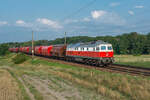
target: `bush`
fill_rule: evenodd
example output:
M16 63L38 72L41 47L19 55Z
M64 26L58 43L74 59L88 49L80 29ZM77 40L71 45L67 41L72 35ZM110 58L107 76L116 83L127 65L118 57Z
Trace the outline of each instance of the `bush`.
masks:
M20 64L26 61L28 58L25 54L20 53L16 55L12 60L15 64Z
M8 46L4 44L1 44L0 47L0 56L3 56L7 54L8 52Z

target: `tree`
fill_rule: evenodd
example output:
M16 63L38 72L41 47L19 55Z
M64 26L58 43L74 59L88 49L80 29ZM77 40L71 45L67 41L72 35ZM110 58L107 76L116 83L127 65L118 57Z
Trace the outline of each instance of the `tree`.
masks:
M148 33L147 38L147 40L145 44L144 53L146 54L150 54L150 33Z
M8 51L8 47L9 48L7 44L1 44L0 47L0 54L1 56L5 55Z

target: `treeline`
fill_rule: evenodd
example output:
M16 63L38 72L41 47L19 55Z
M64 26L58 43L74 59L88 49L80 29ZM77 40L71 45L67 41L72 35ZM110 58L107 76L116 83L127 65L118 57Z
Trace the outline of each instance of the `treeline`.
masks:
M113 47L115 54L131 54L135 55L140 54L150 54L150 33L146 34L147 35L136 33L138 32L130 32L132 33L128 33L116 36L101 36L93 37L83 36L67 37L67 44L81 42L88 42L93 41L102 40L106 42L110 43L114 46ZM20 43L16 42L12 42L3 44L0 45L0 52L2 52L4 53L7 48L10 47L16 47L27 46L31 46L31 41L27 41L29 42L24 42ZM63 44L64 42L64 38L58 38L54 40L39 40L34 42L34 44L35 46L40 45Z

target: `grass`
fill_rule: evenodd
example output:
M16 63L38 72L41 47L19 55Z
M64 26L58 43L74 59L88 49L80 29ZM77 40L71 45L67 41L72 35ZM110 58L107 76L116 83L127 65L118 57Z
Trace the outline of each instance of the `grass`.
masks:
M38 100L43 100L43 99L42 95L38 92L34 86L24 80L24 81L26 85L29 89L32 94L33 94L35 99Z
M129 55L115 55L115 63L117 64L121 64L134 66L141 67L150 68L150 55L141 55L137 56Z
M18 85L18 84L8 71L4 69L0 69L0 100L23 100L21 93L20 88Z
M10 59L15 55L10 55L12 56L8 59L5 59L1 60L0 63L1 63L1 61L4 63L5 61L10 62L6 64L10 65L14 69L13 72L15 75L19 76L28 75L32 76L36 76L42 79L46 78L50 79L53 75L54 80L51 82L58 84L56 85L61 87L58 88L62 88L61 86L58 82L63 81L61 82L65 82L62 80L68 81L81 87L85 89L87 89L91 91L95 91L95 94L99 94L102 95L102 96L112 100L150 100L150 77L142 77L138 76L136 77L128 75L124 75L116 73L112 73L99 71L94 69L89 69L77 67L75 66L67 65L55 62L50 62L34 57L36 58L32 61L33 60L29 59L23 63L18 65L12 63ZM36 89L32 85L30 91L33 91L33 95L35 93L34 89ZM147 58L145 57L149 58L149 56L143 56L141 57ZM121 59L121 56L117 56L120 57ZM36 96L38 94L37 92Z
M30 100L29 96L28 95L25 90L24 86L22 84L18 79L14 72L8 69L7 70L12 76L12 78L13 76L18 84L20 90L23 97L23 100Z

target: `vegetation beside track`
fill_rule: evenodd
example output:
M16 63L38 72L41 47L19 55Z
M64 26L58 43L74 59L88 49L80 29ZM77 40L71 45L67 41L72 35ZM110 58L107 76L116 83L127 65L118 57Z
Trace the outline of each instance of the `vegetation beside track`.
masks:
M26 55L22 53L18 53L12 60L15 64L20 64L26 61L29 57L25 56Z
M128 65L140 67L150 68L150 55L136 55L138 56L130 55L116 55L114 56L115 58L115 63L118 64Z
M50 92L53 99L54 100L55 100L54 94L55 96L54 90L58 95L58 97L63 98L77 100L75 99L82 100L80 99L85 100L89 99L96 100L102 99L103 100L134 100L149 100L150 98L150 78L148 77L142 77L138 76L136 77L128 75L124 75L115 73L104 72L93 69L89 69L77 67L75 66L67 65L56 62L49 62L45 60L42 60L37 57L32 61L32 59L28 59L28 60L20 64L13 64L12 59L17 55L15 54L9 54L11 55L7 55L7 57L1 58L0 63L3 67L1 68L5 68L4 65L12 71L10 72L14 74L18 77L21 77L25 83L25 84L29 84L28 86L31 92L36 97L38 93L42 96L37 100L45 100L45 96L43 92L40 91L40 87L37 87L36 84L41 84L39 83L45 84L46 87L48 87L48 91ZM64 94L66 96L60 96L60 94ZM33 91L31 87L35 87ZM69 95L68 95L64 93L69 93Z

